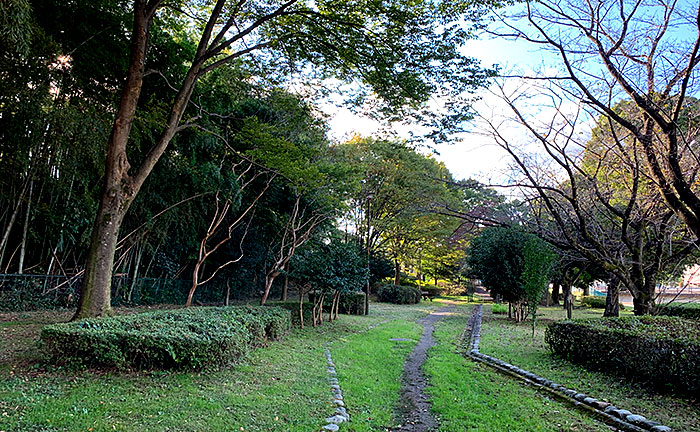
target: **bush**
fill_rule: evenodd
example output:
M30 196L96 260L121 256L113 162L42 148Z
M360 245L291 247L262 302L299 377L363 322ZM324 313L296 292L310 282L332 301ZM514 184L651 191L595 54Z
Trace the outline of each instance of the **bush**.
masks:
M377 293L380 302L385 302L397 304L415 304L420 302L421 298L421 291L418 287L388 284L379 286Z
M493 304L492 307L492 313L495 314L507 314L508 312L508 308L506 305L500 304Z
M672 316L676 316L688 319L696 320L700 320L700 303L687 303L683 304L660 305L658 309L658 315Z
M266 306L279 307L289 311L291 311L291 315L292 323L296 325L300 324L299 311L299 301L287 301L283 302L279 301L266 303ZM305 323L311 323L312 318L312 314L313 304L308 302L304 302L302 306L303 313L304 315Z
M284 335L291 328L291 317L289 312L280 308L254 307L243 306L237 307L196 308L161 311L99 319L90 319L44 327L41 334L42 343L54 362L104 367L131 367L143 369L164 368L199 369L206 366L219 366L234 362L249 352L252 347L263 344L265 340L274 340Z
M700 390L700 323L676 317L665 317L643 316L639 317L607 318L561 321L550 324L546 330L545 341L553 352L571 361L583 364L602 371L621 375L640 380L660 389L672 389L697 395Z
M602 296L582 296L581 301L582 305L593 308L604 309L606 308L606 297ZM620 302L619 307L620 310L624 310L624 305Z

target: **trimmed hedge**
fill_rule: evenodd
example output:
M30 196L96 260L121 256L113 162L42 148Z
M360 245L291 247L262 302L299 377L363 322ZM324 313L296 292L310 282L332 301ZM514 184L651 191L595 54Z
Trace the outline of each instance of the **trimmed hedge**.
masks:
M692 394L700 393L700 323L676 317L643 316L639 317L605 318L560 321L549 325L545 333L545 341L554 353L571 361L583 364L596 369L625 376L645 382L657 388L667 390L671 389Z
M495 314L507 314L508 312L508 308L506 305L494 303L492 306L492 313Z
M606 297L602 296L583 296L581 300L582 305L593 308L606 309ZM624 305L620 302L619 307L620 310L624 310Z
M105 367L152 369L180 368L185 369L199 369L206 366L220 366L234 362L249 352L252 347L261 345L267 340L280 339L291 327L291 314L282 308L240 306L236 307L215 307L168 310L98 319L89 319L68 323L47 326L42 329L41 338L43 345L55 363Z
M700 303L687 303L683 304L660 305L658 312L659 315L670 316L676 316L688 319L696 320L700 320Z
M399 285L388 284L382 285L377 289L377 295L380 302L385 302L397 304L415 304L421 302L421 291L419 288L412 286L405 286Z

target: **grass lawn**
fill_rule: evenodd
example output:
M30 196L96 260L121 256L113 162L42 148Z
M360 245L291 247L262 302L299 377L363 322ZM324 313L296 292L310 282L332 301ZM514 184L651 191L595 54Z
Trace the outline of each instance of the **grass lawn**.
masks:
M486 366L463 357L458 351L456 343L467 322L471 311L471 307L459 306L456 314L447 317L437 323L434 334L437 344L429 352L425 369L429 377L429 393L433 406L433 410L440 422L440 431L589 431L604 431L609 430L606 426L569 406L551 398L545 392L541 392L516 380L501 374Z
M325 342L334 341L331 348L354 428L369 430L380 424L390 424L392 408L398 403L399 393L395 390L410 343L396 348L396 343L388 341L389 337L415 338L418 330L413 321L440 306L440 302L424 303L414 306L372 305L370 316L342 316L339 321L316 328L296 329L284 340L255 351L239 365L228 369L195 373L169 372L114 372L54 370L39 364L39 351L33 348L42 324L67 318L64 313L25 314L4 320L0 335L8 344L3 344L0 351L12 350L0 363L0 431L200 431L204 430L239 431L317 431L332 412L324 349ZM392 320L367 332L367 326ZM379 378L381 385L367 380Z
M549 322L566 318L565 311L560 308L541 308L538 312L538 323L534 340L532 339L531 320L517 324L502 315L492 315L490 305L484 305L483 310L483 321L480 351L496 357L563 385L586 393L596 398L610 402L617 406L645 416L650 419L667 425L678 431L700 431L700 408L698 401L657 393L618 377L613 377L599 372L589 371L579 366L554 357L549 352L544 342L544 329ZM602 309L576 309L573 314L574 318L602 317ZM631 314L629 308L624 313Z

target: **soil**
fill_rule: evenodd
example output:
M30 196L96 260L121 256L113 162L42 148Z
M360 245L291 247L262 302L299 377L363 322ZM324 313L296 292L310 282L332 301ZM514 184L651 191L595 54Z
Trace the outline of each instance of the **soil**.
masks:
M427 351L435 344L433 336L434 324L441 319L455 307L451 305L430 314L417 322L425 327L423 335L405 363L402 387L401 415L404 423L394 431L420 432L436 430L438 425L430 410L431 406L427 396L424 392L427 381L422 369L427 357Z

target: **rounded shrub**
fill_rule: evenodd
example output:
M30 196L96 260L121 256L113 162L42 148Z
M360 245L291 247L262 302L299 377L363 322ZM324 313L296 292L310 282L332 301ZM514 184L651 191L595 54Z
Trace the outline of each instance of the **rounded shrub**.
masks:
M419 288L412 286L406 286L400 285L386 284L380 286L377 291L377 295L380 302L385 302L397 304L415 304L420 302L421 298L421 291Z

